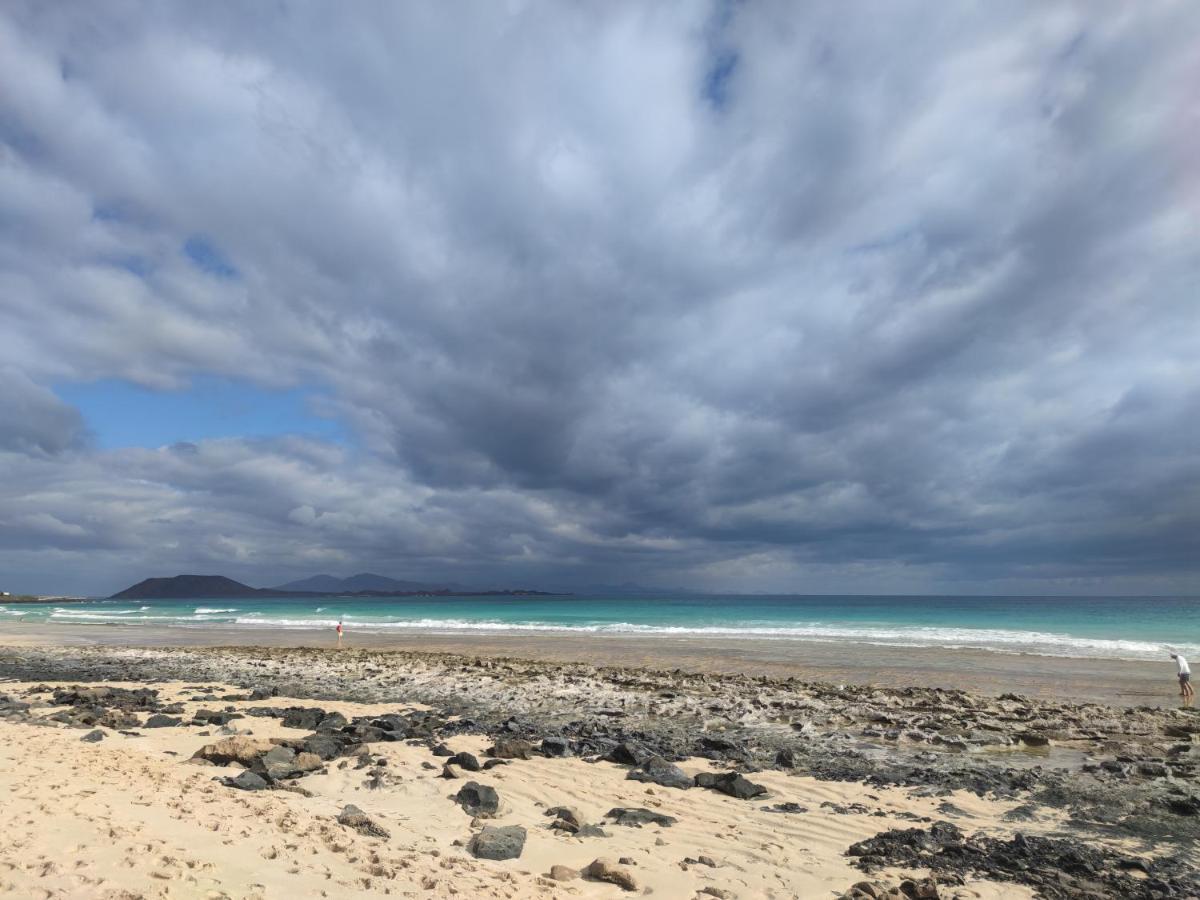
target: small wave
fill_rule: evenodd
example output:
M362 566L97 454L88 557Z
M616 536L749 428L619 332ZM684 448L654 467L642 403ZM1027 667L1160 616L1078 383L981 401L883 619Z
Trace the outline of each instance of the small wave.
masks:
M108 617L135 616L150 609L152 607L146 606L136 610L117 610L101 612L81 611L76 609L60 608L55 608L51 613L51 618L68 618L84 616L99 616Z
M230 613L237 612L238 608L219 608L199 607L194 610L194 613L198 615L215 614Z

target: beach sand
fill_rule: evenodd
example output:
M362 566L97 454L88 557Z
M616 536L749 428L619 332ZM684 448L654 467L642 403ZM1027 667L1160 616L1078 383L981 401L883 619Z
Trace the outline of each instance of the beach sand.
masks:
M108 730L100 743L82 743L80 729L0 725L0 785L6 826L0 838L0 891L11 897L138 897L271 898L386 896L461 897L613 897L626 895L618 886L579 879L559 884L545 876L554 864L581 869L598 857L627 858L641 891L665 898L691 898L710 886L739 898L834 897L865 877L842 854L851 843L912 822L895 814L939 817L938 806L948 799L966 814L959 820L973 828L1007 835L1013 829L1001 819L1015 802L984 800L962 791L947 798L919 797L912 791L764 772L754 778L770 789L770 796L747 802L701 790L684 791L627 781L622 766L571 759L533 758L447 782L426 747L396 743L372 745L372 756L387 759L387 785L377 790L366 788L364 772L335 764L300 781L311 797L283 791L245 793L214 781L227 770L187 762L196 750L217 738L196 727L140 729L136 738ZM475 859L461 846L478 827L450 797L470 777L496 788L502 799L501 814L487 825L525 825L529 836L521 858L502 862ZM605 827L612 837L581 839L552 830L544 809L557 805L575 806L595 823L613 806L644 807L679 818L672 827ZM346 803L355 803L391 835L385 840L365 836L337 823L336 816ZM949 896L1023 899L1034 895L1026 887L973 880ZM261 738L300 736L272 718L235 720ZM396 710L395 706L323 702L322 707L350 716ZM823 801L864 805L885 815L839 814L820 807ZM486 738L462 735L451 747L483 755ZM799 802L807 814L764 812L763 805ZM690 774L713 769L709 760L689 760L681 766ZM166 699L185 698L180 684L159 685ZM3 691L22 695L32 685L8 683ZM704 855L718 866L683 863ZM213 703L185 701L188 713ZM1052 817L1033 827L1049 830L1055 825Z
M1053 699L994 695L1017 684L988 682L993 696L904 686L906 676L959 687L980 676L967 659L931 661L882 653L895 666L881 675L861 648L829 657L844 668L813 667L818 650L802 661L756 657L757 648L601 639L578 641L411 637L374 651L356 634L338 651L325 636L268 633L238 634L263 646L205 647L230 636L192 631L6 623L0 634L0 896L126 900L135 898L482 897L836 898L864 879L895 886L905 878L931 878L934 855L907 869L885 854L869 875L846 851L864 839L950 822L984 850L973 865L939 869L938 898L1031 898L1044 885L1084 873L1104 900L1123 899L1150 877L1171 881L1175 897L1199 896L1200 720L1193 711L1082 704L1053 693L1055 665L1022 676ZM354 737L313 773L276 779L272 790L243 791L222 782L240 770L191 762L198 750L231 735L301 745L317 727L286 728L282 711L293 705L363 717L408 716L402 740ZM685 776L737 771L768 793L744 800L698 786L686 790L629 779L630 767L604 759L620 741L677 761ZM537 744L549 735L569 748L566 757L537 751L476 774L460 767L446 780L436 742L486 760L488 744L511 733ZM54 688L71 684L151 688L159 695L131 712L110 700L54 699ZM476 859L468 842L489 826L522 826L528 835L519 859ZM469 780L493 787L501 796L498 816L476 821L452 797ZM635 881L634 890L580 877L554 881L552 866L581 870L598 858L610 859ZM1049 839L1031 852L1029 872L1004 868L1007 850L985 847L1022 835ZM580 837L555 829L547 808L571 806L608 835ZM676 824L629 827L605 819L614 807L640 808L675 817ZM337 821L347 803L360 807L388 836L371 837ZM175 703L180 725L147 728L146 715ZM135 718L100 730L100 741L84 741L102 714ZM1118 667L1099 666L1109 690L1131 688ZM196 719L201 709L239 714L221 726ZM1063 661L1068 684L1087 684L1076 661ZM169 646L181 631L192 638L187 646ZM808 683L795 677L812 671L824 680ZM1083 896L1073 887L1046 897ZM279 695L255 701L252 690Z

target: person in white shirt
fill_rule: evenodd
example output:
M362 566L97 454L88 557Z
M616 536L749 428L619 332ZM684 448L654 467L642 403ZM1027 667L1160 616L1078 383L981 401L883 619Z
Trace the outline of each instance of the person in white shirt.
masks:
M1175 653L1170 653L1171 658L1176 661L1178 672L1178 678L1180 686L1180 694L1183 699L1185 704L1190 704L1194 698L1194 689L1190 682L1190 668L1186 659L1182 656Z

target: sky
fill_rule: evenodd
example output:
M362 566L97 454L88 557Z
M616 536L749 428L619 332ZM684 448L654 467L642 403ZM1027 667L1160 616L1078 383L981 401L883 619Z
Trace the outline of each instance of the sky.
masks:
M315 2L8 3L0 15L0 590L104 595L150 575L222 574L261 586L323 572L557 589L621 582L716 591L827 593L1200 593L1200 48L1200 8L1191 2L837 3L356 3L353 11Z

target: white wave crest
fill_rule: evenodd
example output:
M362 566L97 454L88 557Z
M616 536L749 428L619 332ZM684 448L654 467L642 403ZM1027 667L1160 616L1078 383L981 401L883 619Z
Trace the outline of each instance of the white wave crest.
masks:
M217 614L238 612L238 608L219 608L199 607L194 610L195 615Z

